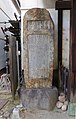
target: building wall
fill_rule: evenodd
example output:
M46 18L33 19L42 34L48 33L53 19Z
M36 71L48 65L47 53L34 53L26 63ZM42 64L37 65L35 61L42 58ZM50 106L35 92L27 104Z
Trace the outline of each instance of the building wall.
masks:
M64 9L63 13L63 17L64 15L63 20L63 42L62 55L62 62L65 67L69 69L69 54L70 40L70 11L69 10L65 11Z
M21 40L22 44L21 42L22 48L22 70L23 68L23 19L24 15L27 11L28 10L32 8L44 8L48 10L49 11L54 23L55 28L55 32L54 37L55 35L54 42L54 52L55 50L54 55L54 68L56 69L58 64L58 60L57 56L58 52L57 53L58 47L58 43L57 45L58 38L58 34L57 36L58 32L58 15L56 10L55 9L55 4L56 0L46 0L48 1L44 0L27 0L23 1L21 0ZM64 11L63 16L64 16L63 19L63 48L62 52L63 58L63 62L62 60L64 67L65 65L68 69L69 67L69 47L70 35L69 31L70 25L70 12L68 11Z
M5 64L6 60L5 62L6 58L5 53L3 47L4 49L4 46L5 42L1 40L2 39L6 38L5 37L3 33L2 32L1 27L5 28L4 27L6 26L7 27L11 25L9 23L5 24L1 22L8 22L8 20L14 20L15 19L14 14L15 12L19 17L19 15L16 9L11 0L0 0L0 68L1 69L5 67ZM11 34L9 32L6 34Z
M45 8L50 9L51 8L55 8L55 4L56 0L20 0L21 2L21 9L25 9L36 8Z

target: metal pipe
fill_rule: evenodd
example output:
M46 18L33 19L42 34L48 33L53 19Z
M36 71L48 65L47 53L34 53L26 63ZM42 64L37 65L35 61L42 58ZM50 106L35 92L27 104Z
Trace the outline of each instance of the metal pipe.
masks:
M14 5L16 8L20 16L21 12L20 8L16 0L11 0Z
M17 1L19 5L20 7L21 5L19 0L18 0Z

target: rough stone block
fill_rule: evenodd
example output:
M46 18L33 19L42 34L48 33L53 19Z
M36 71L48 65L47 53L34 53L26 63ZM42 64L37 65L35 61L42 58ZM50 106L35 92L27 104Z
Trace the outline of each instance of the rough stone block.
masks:
M21 90L21 99L23 106L27 109L35 108L38 109L36 108L40 109L51 110L55 107L57 101L58 95L58 93L57 88L45 88L39 89L41 88L33 89L25 89L24 86Z

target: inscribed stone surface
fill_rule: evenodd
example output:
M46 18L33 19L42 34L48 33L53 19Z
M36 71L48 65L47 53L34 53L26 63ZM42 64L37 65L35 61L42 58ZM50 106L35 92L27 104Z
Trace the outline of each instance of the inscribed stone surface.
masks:
M53 46L53 42L51 42L51 40L50 36L46 35L29 35L28 38L28 51L29 65L29 79L38 78L49 78L49 73L50 65L49 67L50 61L51 60L52 62L53 58L53 54L51 52L52 49L51 49Z
M50 21L46 20L47 21L43 20L41 21L37 20L39 21L28 21L28 31L32 30L36 31L46 29L50 29Z
M25 15L23 21L23 33L24 39L23 41L24 45L23 43L24 52L23 50L24 56L24 76L26 87L27 88L50 87L51 87L52 83L53 69L53 60L54 48L53 44L54 38L54 25L51 17L49 13L46 9L34 8L29 10L28 10Z

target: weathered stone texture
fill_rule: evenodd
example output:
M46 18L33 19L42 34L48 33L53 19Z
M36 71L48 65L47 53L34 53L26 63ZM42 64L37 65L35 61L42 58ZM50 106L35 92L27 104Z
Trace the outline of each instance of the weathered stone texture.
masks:
M39 88L46 87L51 87L52 83L53 71L53 60L54 48L53 44L54 36L54 26L53 22L49 13L46 9L34 8L26 12L23 22L24 26L23 30L24 40L24 76L26 87L27 88L36 88L41 87Z
M45 88L39 89L41 88L33 89L28 89L22 88L21 91L21 99L23 106L27 109L32 109L30 108L34 109L32 108L38 109L36 108L40 109L51 110L54 108L57 101L58 96L58 92L56 88Z

